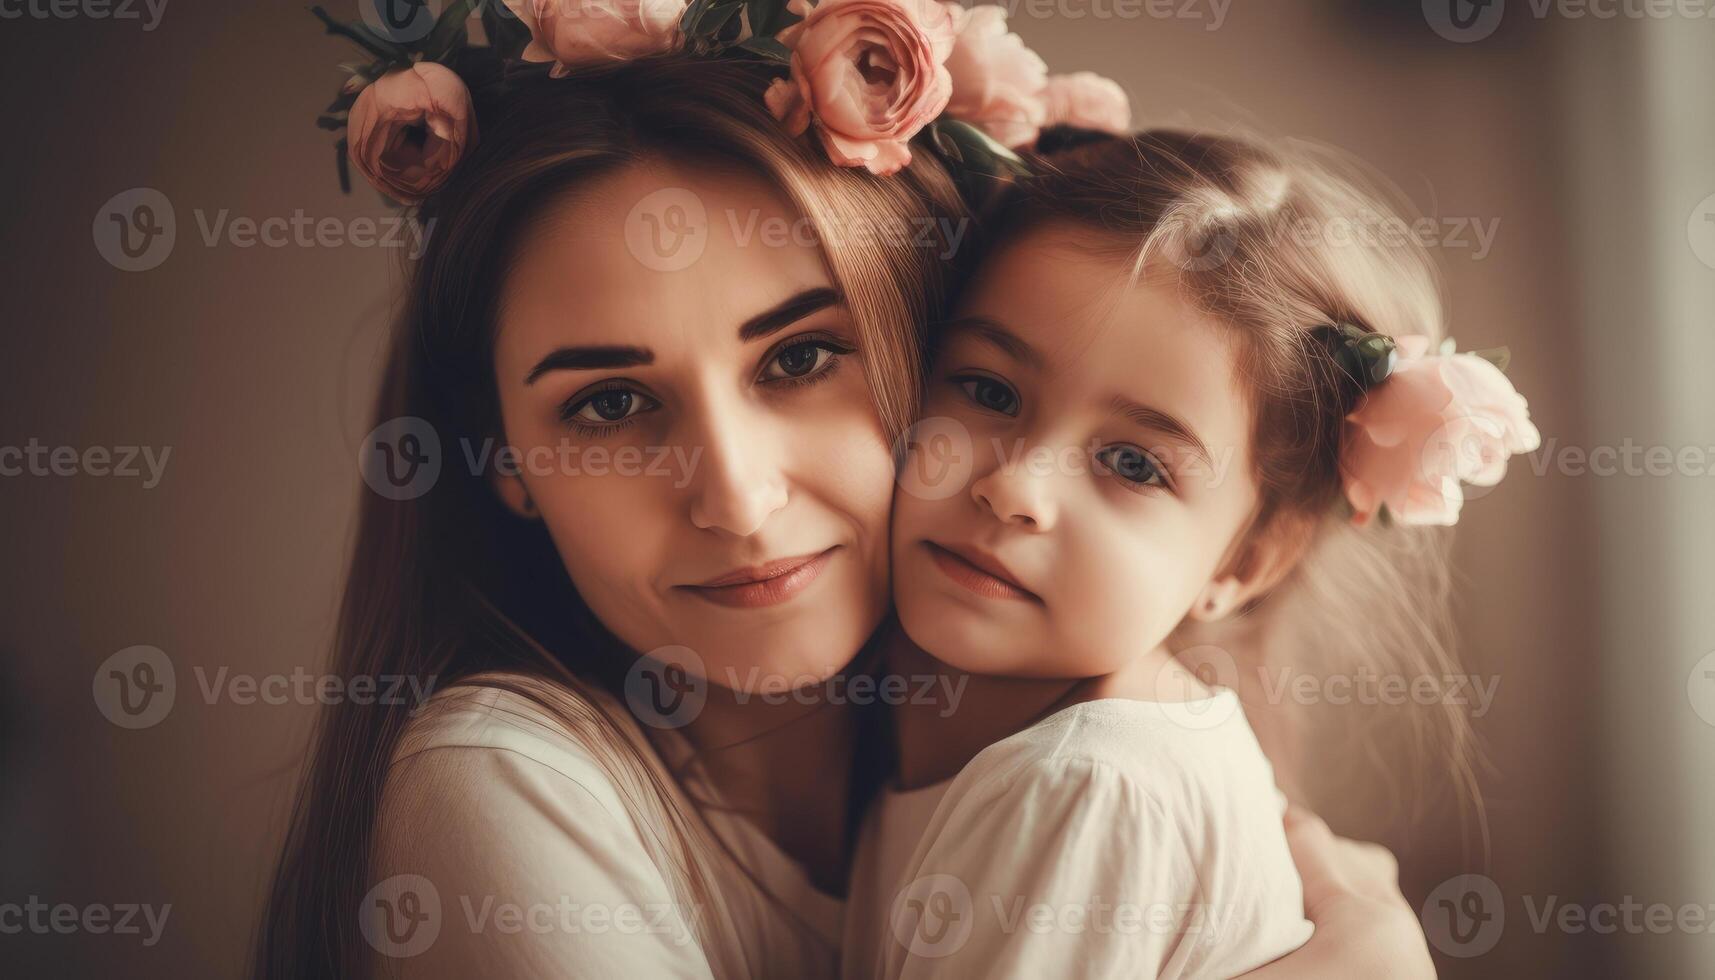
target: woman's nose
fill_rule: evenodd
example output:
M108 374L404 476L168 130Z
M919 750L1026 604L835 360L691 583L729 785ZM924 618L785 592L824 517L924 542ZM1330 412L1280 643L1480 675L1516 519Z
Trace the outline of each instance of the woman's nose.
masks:
M788 497L786 477L779 463L777 433L762 420L741 416L741 412L731 411L711 412L702 429L702 451L691 481L691 520L697 528L718 530L741 537L757 533L772 514L784 507Z

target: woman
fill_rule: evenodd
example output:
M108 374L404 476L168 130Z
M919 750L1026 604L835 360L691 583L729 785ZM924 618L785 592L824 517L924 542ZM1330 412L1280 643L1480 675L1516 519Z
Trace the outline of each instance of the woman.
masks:
M772 680L809 692L853 665L887 616L886 532L894 440L912 417L920 372L917 329L938 305L943 250L907 236L845 234L865 221L957 218L960 207L945 174L924 153L892 178L832 167L763 108L769 72L752 63L665 57L576 72L573 78L524 77L476 101L483 140L422 207L436 229L410 285L377 415L422 420L439 439L447 464L431 491L407 500L365 496L336 642L336 672L430 678L441 693L425 706L340 706L325 713L260 937L257 972L267 976L437 975L827 976L836 973L849 828L884 762L887 742L846 699L758 697ZM1294 835L1319 936L1270 972L1429 975L1428 956L1384 859L1305 821ZM699 709L637 723L615 695L663 692L639 655L664 651L667 662L701 666L675 693L696 692ZM666 246L673 206L704 208L707 228L692 262ZM463 466L484 446L515 446L524 466ZM621 471L622 449L646 460L675 449L686 466ZM751 237L781 222L816 234Z

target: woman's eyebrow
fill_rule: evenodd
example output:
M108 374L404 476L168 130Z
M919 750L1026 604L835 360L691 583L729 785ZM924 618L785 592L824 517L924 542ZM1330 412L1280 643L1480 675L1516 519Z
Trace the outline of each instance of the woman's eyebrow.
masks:
M978 316L963 316L946 322L943 329L948 336L955 332L968 333L975 338L988 344L1008 356L1035 369L1041 369L1045 363L1043 357L1027 342L1002 324L990 318Z
M1183 444L1206 465L1212 465L1212 457L1206 446L1189 425L1170 413L1132 401L1122 396L1115 396L1110 404L1113 412L1140 426L1162 433Z
M641 347L612 345L602 346L560 347L543 357L530 371L525 379L525 384L531 384L544 374L558 370L588 370L620 368L651 364L654 360L654 354L650 349Z
M768 310L753 316L740 326L737 336L741 342L747 342L770 335L797 321L823 309L843 302L842 296L834 289L827 287L815 287L795 294Z

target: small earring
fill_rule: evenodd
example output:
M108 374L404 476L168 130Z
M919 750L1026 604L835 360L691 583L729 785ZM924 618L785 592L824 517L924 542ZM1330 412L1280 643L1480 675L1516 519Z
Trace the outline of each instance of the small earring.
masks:
M522 499L522 509L525 515L532 518L540 516L531 496L527 492Z

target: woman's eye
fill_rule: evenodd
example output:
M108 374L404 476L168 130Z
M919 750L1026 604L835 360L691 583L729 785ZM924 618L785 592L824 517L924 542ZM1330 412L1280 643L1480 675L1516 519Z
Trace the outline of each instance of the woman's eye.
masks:
M953 379L972 401L981 408L1014 417L1019 410L1019 399L1015 392L1007 385L992 378L981 376L966 376Z
M822 339L808 339L794 342L780 348L769 360L762 374L762 381L784 381L788 382L809 379L827 371L840 355L851 353L853 349Z
M1097 452L1095 457L1102 465L1128 484L1140 487L1155 486L1164 487L1168 486L1165 471L1151 455L1134 447L1121 445L1108 447Z
M594 426L606 426L619 423L650 408L654 403L641 393L627 389L615 389L600 390L580 400L568 404L562 412L563 420Z

